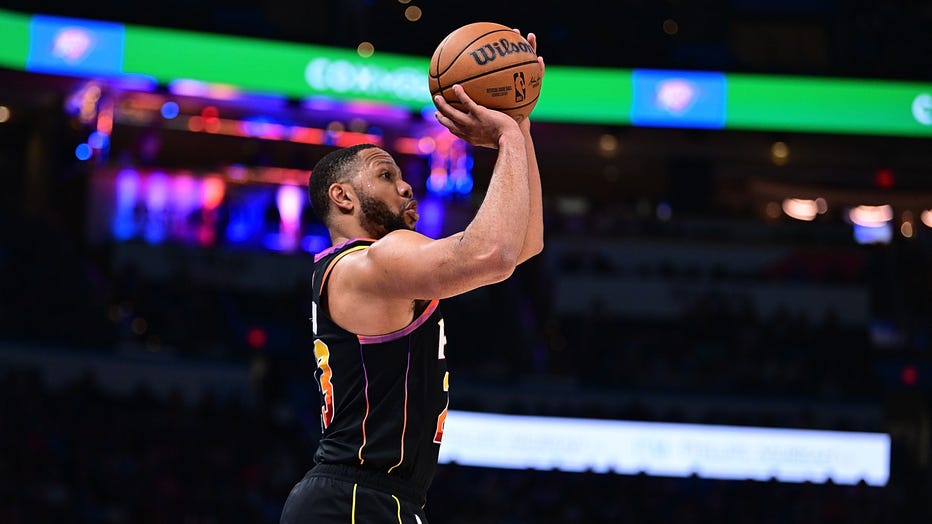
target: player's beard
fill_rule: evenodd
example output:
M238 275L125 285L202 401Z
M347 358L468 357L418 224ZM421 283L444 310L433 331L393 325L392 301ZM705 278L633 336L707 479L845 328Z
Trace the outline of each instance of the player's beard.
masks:
M362 192L358 193L362 213L361 222L361 226L374 238L378 239L393 231L403 229L414 230L407 223L405 219L405 210L403 209L394 214L383 201L373 198Z

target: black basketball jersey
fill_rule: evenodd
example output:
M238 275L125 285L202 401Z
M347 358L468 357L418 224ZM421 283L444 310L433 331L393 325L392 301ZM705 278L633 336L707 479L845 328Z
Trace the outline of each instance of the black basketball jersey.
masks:
M345 464L385 473L411 482L425 493L435 472L448 404L449 376L446 369L444 327L437 300L423 302L415 311L414 320L406 327L395 332L377 336L356 335L338 326L328 316L321 297L328 293L327 280L332 268L347 254L368 248L374 241L366 239L353 239L317 254L314 266L312 316L316 365L315 376L320 392L322 434L315 458L316 463Z

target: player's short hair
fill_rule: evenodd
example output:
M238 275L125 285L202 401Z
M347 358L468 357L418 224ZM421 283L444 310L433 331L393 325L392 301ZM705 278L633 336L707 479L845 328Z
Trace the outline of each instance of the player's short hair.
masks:
M309 200L315 213L329 227L330 198L328 194L329 188L333 183L345 181L353 174L353 168L358 158L357 154L362 150L377 147L375 144L364 143L338 149L331 152L322 157L313 168L309 176L308 189Z

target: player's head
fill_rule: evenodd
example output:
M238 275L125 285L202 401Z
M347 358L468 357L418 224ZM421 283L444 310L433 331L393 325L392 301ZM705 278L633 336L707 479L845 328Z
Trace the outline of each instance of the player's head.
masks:
M379 238L392 231L400 229L414 229L418 216L416 212L417 204L412 197L411 186L402 179L400 169L394 160L387 152L372 144L359 144L330 152L316 164L309 179L308 192L313 209L329 228L333 229L337 221L355 216L359 226L372 238Z

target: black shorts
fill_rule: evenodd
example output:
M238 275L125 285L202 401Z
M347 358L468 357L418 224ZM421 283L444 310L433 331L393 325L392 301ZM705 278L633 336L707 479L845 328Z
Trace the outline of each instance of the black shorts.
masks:
M295 485L285 502L280 521L281 524L429 524L423 508L423 496L402 482L381 474L368 472L355 467L334 465L317 465L308 472L302 480Z

